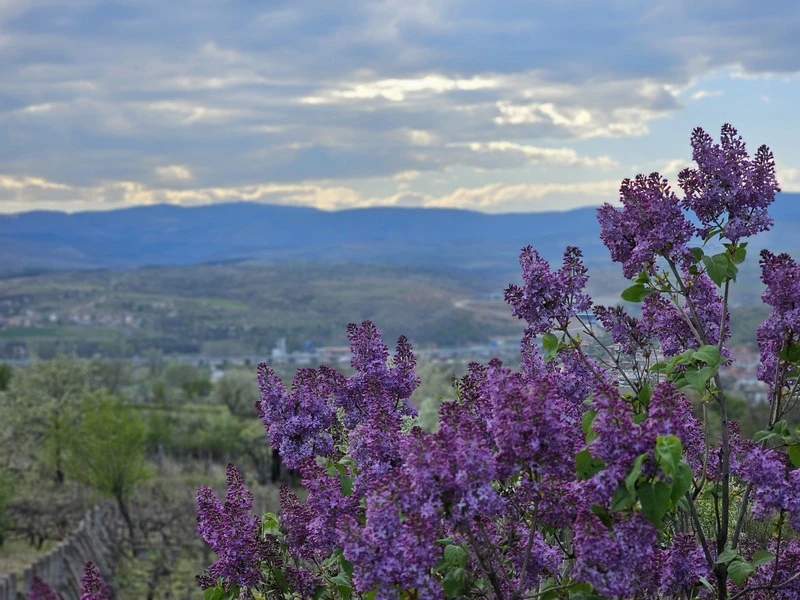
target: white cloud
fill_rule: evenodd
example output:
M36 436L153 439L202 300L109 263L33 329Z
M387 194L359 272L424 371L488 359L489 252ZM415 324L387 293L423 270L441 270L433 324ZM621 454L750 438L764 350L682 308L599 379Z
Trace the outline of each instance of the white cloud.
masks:
M800 192L800 168L792 167L779 163L776 167L776 177L782 191L787 192Z
M343 84L339 89L324 90L302 100L308 103L315 104L345 100L351 101L381 99L393 102L401 102L412 96L436 95L454 91L471 91L498 88L499 84L498 80L492 77L478 76L470 78L452 78L437 74L431 74L419 78L397 79L387 79L368 82Z
M691 94L691 100L697 101L706 98L723 96L723 92L720 90L699 90Z
M154 170L158 178L164 181L187 181L192 179L193 175L190 169L184 165L168 165L164 166L158 167Z
M472 142L464 145L475 153L494 154L513 156L522 156L527 161L533 164L540 164L564 167L578 167L608 169L618 166L618 162L607 156L589 157L581 156L573 148L550 148L527 145L506 141L492 141L488 142Z
M111 209L138 205L171 204L186 206L232 201L242 201L309 206L324 210L337 210L355 207L380 206L413 206L458 208L492 212L524 212L542 210L563 210L613 200L619 184L617 180L578 182L550 182L510 185L499 183L459 188L440 194L427 193L409 188L415 176L408 173L399 175L400 188L385 195L374 194L366 195L351 187L324 183L310 183L287 184L267 183L239 186L202 187L182 189L167 187L151 187L138 182L126 181L106 182L97 186L77 187L33 177L0 176L0 212L15 212L25 209L50 209L72 211L92 209ZM32 202L28 195L38 190L49 192Z

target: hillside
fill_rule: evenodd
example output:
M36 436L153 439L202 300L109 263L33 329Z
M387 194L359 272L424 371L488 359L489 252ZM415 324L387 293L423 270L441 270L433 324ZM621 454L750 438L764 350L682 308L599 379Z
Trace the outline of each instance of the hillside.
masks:
M381 327L390 343L403 333L417 344L450 346L488 342L493 335L517 335L521 328L501 299L465 302L498 291L465 274L394 266L318 265L302 263L270 267L255 263L142 268L118 271L75 271L0 279L0 358L21 358L30 352L46 356L59 350L74 351L85 357L98 353L108 356L129 356L157 348L168 353L218 355L267 355L279 338L285 338L290 349L302 348L308 341L314 345L346 345L345 327L349 322L372 319Z

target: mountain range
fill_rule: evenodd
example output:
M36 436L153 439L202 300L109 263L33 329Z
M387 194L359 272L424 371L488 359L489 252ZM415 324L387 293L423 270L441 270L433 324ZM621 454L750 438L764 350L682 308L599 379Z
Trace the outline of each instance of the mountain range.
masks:
M595 209L494 215L457 209L389 208L368 208L330 212L310 208L250 203L224 203L206 206L182 207L171 205L143 206L110 211L68 213L44 211L0 215L0 275L67 269L111 269L253 260L271 263L295 261L405 265L416 267L455 268L477 272L516 271L519 248L530 243L549 260L557 259L567 244L582 247L588 264L608 263L608 254L600 242ZM772 231L760 237L751 247L766 246L789 252L800 249L800 194L781 193L770 211L777 223Z

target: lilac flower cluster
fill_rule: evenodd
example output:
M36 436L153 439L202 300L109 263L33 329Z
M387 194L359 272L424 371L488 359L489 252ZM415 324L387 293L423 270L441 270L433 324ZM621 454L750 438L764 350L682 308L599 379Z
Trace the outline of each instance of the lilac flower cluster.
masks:
M700 584L702 579L711 577L711 571L705 559L702 548L698 544L693 534L679 533L674 536L670 547L660 552L661 572L659 590L661 594L668 596L679 596L688 589L692 589Z
M227 465L227 492L224 504L219 500L211 489L205 486L201 487L197 493L198 531L203 538L218 555L218 560L210 566L206 575L198 577L198 583L202 588L214 587L218 578L222 578L227 587L234 585L242 587L255 586L261 579L260 568L263 562L275 558L275 550L270 543L261 538L261 521L257 516L252 514L253 494L244 487L243 478L234 465Z
M789 516L789 522L795 528L800 530L800 469L790 470L786 455L775 450L757 447L752 450L747 457L742 467L742 480L753 484L753 495L752 514L754 518L761 520L771 519L778 511L786 511Z
M302 480L308 492L305 503L300 503L296 495L287 486L281 489L282 522L285 527L290 553L295 557L311 561L324 559L331 554L337 544L336 529L338 519L345 514L356 515L358 497L354 495L344 496L339 478L331 475L324 469L310 461L301 468Z
M575 575L578 579L591 583L600 594L611 597L652 597L658 586L658 570L656 546L658 530L640 515L633 515L615 522L610 530L595 514L584 512L574 526L575 566Z
M653 273L657 257L662 256L676 263L684 263L688 258L687 244L693 233L693 228L682 212L678 198L671 190L666 180L656 172L649 176L639 175L634 180L624 179L620 189L620 198L623 206L620 210L609 204L605 204L598 209L598 218L601 228L601 238L610 251L612 260L622 263L625 277L632 278L643 269Z
M623 353L633 355L639 352L649 352L650 343L653 333L650 327L651 322L644 319L637 318L630 315L620 306L615 307L595 306L593 310L596 318L611 335L613 340L619 345Z
M584 290L588 278L586 269L582 262L582 253L577 247L568 247L565 252L562 267L557 271L551 271L549 264L534 250L529 246L521 250L520 263L522 269L523 287L511 283L505 291L505 299L512 307L512 314L527 322L526 331L532 335L549 332L554 329L565 329L574 315L588 312L591 307L591 300Z
M680 307L676 306L665 297L658 294L652 294L643 300L642 318L658 339L664 356L673 356L691 348L697 348L701 345L708 344L717 345L720 338L720 326L722 322L722 301L713 282L706 274L693 275L684 271L683 279L689 298L681 302ZM724 342L730 335L729 314L727 314L721 334Z
M325 401L333 390L327 371L307 369L298 370L293 381L291 391L287 391L282 382L266 365L262 364L258 366L258 376L262 399L256 406L273 446L278 448L287 468L297 468L305 461L319 455L327 455L333 452L333 439L329 431L334 418L334 409Z
M400 590L417 590L417 598L442 598L442 590L433 577L431 570L441 556L441 550L434 544L440 533L430 520L415 517L403 512L403 482L400 478L385 482L384 487L372 490L366 499L365 522L363 526L351 515L342 518L339 528L344 556L354 564L353 582L357 591L363 593L377 588L376 600L398 599Z
M779 189L775 176L775 162L772 154L766 146L760 146L752 160L748 155L744 142L734 127L726 123L722 128L720 144L716 144L708 133L699 127L694 130L691 139L694 160L699 167L695 169L686 169L679 174L679 183L685 193L684 206L693 210L702 225L698 230L699 237L706 237L714 228L724 226L723 237L735 242L741 239L769 229L773 222L767 211Z
M781 351L800 340L800 266L787 254L776 255L764 249L761 254L762 280L766 287L761 299L772 307L771 313L758 329L758 342L761 355L761 363L758 374L759 379L773 386L779 385L782 378L780 359Z
M84 568L82 579L80 600L110 600L111 596L111 589L103 579L98 569L92 562L87 562Z
M97 567L91 562L87 562L83 570L80 588L80 600L110 600L112 593L111 587L104 581ZM56 593L50 585L34 574L31 584L31 587L27 595L27 600L60 600L60 595Z
M27 600L60 600L59 595L45 582L34 574L32 581L31 588L27 596Z

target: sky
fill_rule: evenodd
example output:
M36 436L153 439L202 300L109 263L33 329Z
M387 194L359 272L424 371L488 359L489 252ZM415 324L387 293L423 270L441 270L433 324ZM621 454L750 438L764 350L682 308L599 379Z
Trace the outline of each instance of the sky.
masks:
M800 99L800 8L794 0L502 0L287 0L60 0L0 0L0 212L104 210L162 202L189 206L234 200L311 206L326 210L373 206L451 207L493 212L561 210L616 201L621 179L656 170L677 183L676 173L691 164L690 133L698 125L716 137L723 122L735 125L752 151L764 143L774 151L783 190L800 192L800 150L797 105Z

